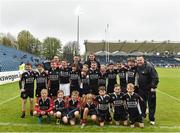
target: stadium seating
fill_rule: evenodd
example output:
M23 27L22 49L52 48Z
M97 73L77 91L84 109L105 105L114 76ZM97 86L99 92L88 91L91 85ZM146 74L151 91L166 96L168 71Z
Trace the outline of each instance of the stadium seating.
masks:
M147 60L153 64L157 66L164 67L180 67L180 42L170 41L171 40L165 41L153 41L155 40L149 41L115 41L105 42L104 40L100 41L94 40L96 41L90 40L85 40L84 43L86 51L86 57L87 57L89 53L95 53L97 60L101 63L106 64L110 62L114 63L119 62L123 62L125 63L129 57L135 57L139 55L144 55L146 59ZM109 54L109 60L106 60L106 58Z
M180 60L178 60L173 56L162 56L153 55L149 56L145 56L145 59L150 62L156 66L163 67L167 67L167 66L169 67L180 66ZM129 54L127 55L118 55L114 56L110 55L109 58L109 62L114 63L120 62L125 63L126 63L128 58L130 57L134 57L135 59L136 55L133 55ZM106 60L106 55L96 55L96 59L101 63L103 64L107 64L108 62Z
M39 57L33 55L26 52L23 52L14 48L7 47L1 44L0 45L0 71L13 71L18 70L18 66L19 66L21 62L28 63L26 62L31 63L32 63L33 67L38 63L42 62L45 59L42 59Z

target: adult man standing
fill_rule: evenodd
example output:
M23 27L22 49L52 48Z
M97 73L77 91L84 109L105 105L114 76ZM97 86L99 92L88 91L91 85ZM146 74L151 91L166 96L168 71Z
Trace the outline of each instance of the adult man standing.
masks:
M138 93L143 99L145 103L144 105L141 105L142 114L145 119L146 115L146 106L148 102L149 116L150 124L153 125L155 124L155 120L156 102L156 89L159 81L158 74L156 70L153 65L146 61L145 61L143 56L138 56L137 59L137 70L139 77L138 81L139 87Z
M88 60L83 64L87 64L89 68L91 67L91 63L94 62L98 63L97 64L97 68L100 69L100 63L97 61L94 53L90 53L88 57Z
M83 66L81 62L80 64L80 56L76 55L74 55L73 59L73 63L71 63L77 65L77 68L80 72Z

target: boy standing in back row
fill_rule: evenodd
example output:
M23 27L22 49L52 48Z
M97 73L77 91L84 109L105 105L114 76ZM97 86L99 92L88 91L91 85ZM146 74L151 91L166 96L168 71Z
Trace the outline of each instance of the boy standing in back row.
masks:
M21 80L20 78L21 83L21 87L20 89L22 101L22 113L21 118L24 118L25 117L26 107L27 98L29 97L30 101L30 115L33 116L33 106L34 90L34 86L35 74L32 70L32 65L29 63L28 62L25 66L26 71L22 73Z

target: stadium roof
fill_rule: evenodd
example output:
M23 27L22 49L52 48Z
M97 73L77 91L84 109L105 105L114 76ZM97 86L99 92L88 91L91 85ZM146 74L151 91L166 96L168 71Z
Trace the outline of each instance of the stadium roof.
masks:
M87 54L91 52L95 53L101 51L109 51L110 53L114 53L114 54L118 51L122 51L125 53L123 54L128 53L140 52L145 53L163 53L166 51L168 51L170 53L176 53L180 52L180 42L174 42L169 40L160 42L152 40L153 41L144 41L140 42L136 40L134 42L124 41L117 41L105 42L104 40L100 41L93 41L85 40L84 43L86 51ZM108 45L109 43L109 48L107 47ZM107 50L108 49L110 50Z

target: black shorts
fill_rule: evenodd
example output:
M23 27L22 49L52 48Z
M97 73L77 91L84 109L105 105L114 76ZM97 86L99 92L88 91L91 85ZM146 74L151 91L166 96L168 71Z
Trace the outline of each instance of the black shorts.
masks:
M59 87L55 87L57 86L53 87L55 86L52 87L50 88L49 93L49 97L55 96L56 98L57 94L57 93L59 89Z
M113 93L114 91L114 85L113 84L109 84L107 87L107 93Z
M88 115L92 116L93 115L97 115L97 113L96 109L90 109L88 113Z
M99 87L98 84L96 85L90 85L89 89L90 87L89 92L94 95L98 95L99 94L98 87Z
M128 115L127 114L125 111L121 111L117 112L115 110L114 115L114 120L117 121L123 121L127 120Z
M133 124L137 122L142 123L143 123L143 120L141 115L138 115L134 117L130 116L129 117L130 124Z
M25 89L25 91L23 92L21 92L21 98L23 99L27 99L29 97L30 98L34 98L34 89Z
M62 117L67 116L67 110L62 110L58 112L61 112L61 118L64 118ZM59 111L55 111L55 113L57 112Z
M73 108L75 109L69 109L67 114L68 118L72 119L75 118L74 112L75 112L80 110L77 108Z
M79 89L80 97L82 97L84 95L91 93L90 89L88 88L81 88Z
M111 116L109 110L105 111L98 110L98 118L99 122L106 122L104 121L108 122L112 121L112 117Z

